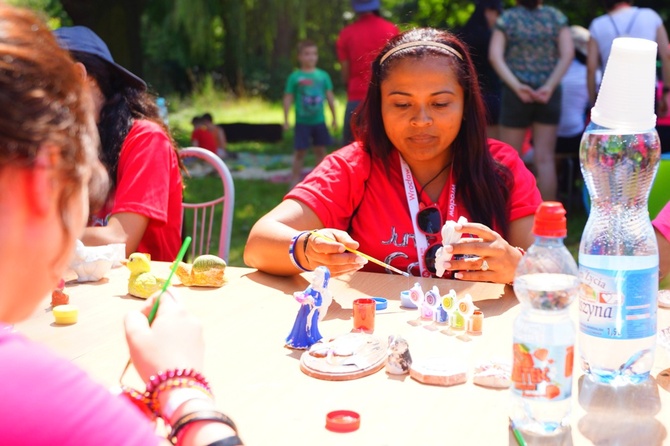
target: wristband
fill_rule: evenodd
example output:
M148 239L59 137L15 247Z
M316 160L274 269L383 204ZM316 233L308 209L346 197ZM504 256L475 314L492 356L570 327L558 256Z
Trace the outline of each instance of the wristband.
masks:
M168 438L171 443L176 444L177 442L177 437L183 428L192 423L202 421L212 421L225 424L232 428L237 436L237 429L234 422L227 416L221 412L211 410L213 411L199 411L187 414L179 418L174 424Z
M195 388L177 388L172 391L165 402L161 407L161 415L164 420L169 423L173 416L182 405L190 401L197 399L213 402L214 401L201 391Z
M233 436L218 440L209 444L209 445L206 446L234 446L241 445L243 444L240 438L236 435Z
M302 271L310 271L302 266L297 259L295 251L296 245L300 237L305 234L309 234L311 231L302 231L292 238L289 247L289 257L291 261L294 266Z
M307 248L309 239L311 237L312 233L310 230L305 238L303 244L303 253L306 260L309 264L309 260L306 253Z

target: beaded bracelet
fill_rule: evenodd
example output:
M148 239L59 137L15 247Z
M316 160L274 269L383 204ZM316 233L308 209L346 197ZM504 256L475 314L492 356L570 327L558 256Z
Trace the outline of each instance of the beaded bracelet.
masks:
M289 257L293 265L297 268L303 271L311 271L303 267L299 262L296 256L295 250L297 242L302 235L311 233L309 231L303 231L293 237L289 246Z
M213 421L225 424L232 428L237 436L237 429L235 423L227 416L221 412L212 410L207 411L199 411L187 414L181 417L173 424L172 429L167 439L172 443L177 444L177 437L181 430L189 424L194 422L203 421Z
M162 411L159 398L161 393L167 390L179 388L190 388L201 391L207 398L214 399L209 384L203 375L193 369L176 369L163 372L160 372L156 375L151 376L146 385L145 395L148 408L157 416L161 416Z
M199 382L202 386L208 390L210 390L209 384L202 374L193 369L174 369L172 370L158 372L156 375L152 375L146 385L146 392L152 393L159 384L170 379L177 378L190 378L191 380Z
M187 388L202 392L201 393L201 397L208 398L213 400L213 395L208 387L203 386L201 383L190 378L174 378L160 383L149 395L149 407L157 416L161 416L164 411L160 404L160 394L165 391L172 389L183 389Z

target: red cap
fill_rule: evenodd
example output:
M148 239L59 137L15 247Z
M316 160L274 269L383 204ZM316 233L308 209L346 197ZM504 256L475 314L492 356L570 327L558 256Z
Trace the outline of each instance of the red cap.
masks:
M326 423L326 429L336 432L349 432L357 430L360 426L360 415L356 412L348 410L336 410L327 414Z
M532 231L534 235L544 237L566 237L567 233L567 224L565 216L566 212L561 202L546 201L541 203L536 212Z

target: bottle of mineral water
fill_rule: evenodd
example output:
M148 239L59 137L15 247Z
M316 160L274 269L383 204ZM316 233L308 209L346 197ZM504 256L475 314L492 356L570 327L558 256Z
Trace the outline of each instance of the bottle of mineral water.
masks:
M615 40L596 104L592 111L592 121L583 134L580 149L580 164L591 202L591 209L581 240L578 260L581 283L579 310L579 346L582 368L587 376L599 383L634 384L647 380L653 364L657 332L658 248L648 212L648 196L660 158L660 142L655 128L655 117L653 113L654 75L656 43L640 39L621 38ZM628 98L631 83L635 85L632 98Z
M540 434L556 434L570 424L573 366L574 361L575 327L569 313L569 307L578 294L579 284L577 263L562 242L567 233L565 211L562 204L557 202L545 202L537 209L533 230L535 241L518 265L514 282L514 291L522 306L521 312L514 322L513 359L510 418L519 429Z

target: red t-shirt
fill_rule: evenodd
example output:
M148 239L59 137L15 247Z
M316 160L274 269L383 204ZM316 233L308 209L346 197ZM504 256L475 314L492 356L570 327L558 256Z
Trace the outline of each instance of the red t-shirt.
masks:
M58 445L159 445L159 440L151 423L131 404L122 398L114 396L106 389L94 381L83 371L64 358L58 356L43 346L27 340L22 335L8 332L0 323L0 380L3 384L2 397L0 404L0 437L2 444L31 445L35 446Z
M181 245L182 210L183 186L177 155L168 137L160 126L150 121L136 120L122 145L118 167L116 189L106 207L89 221L89 226L105 226L111 215L124 212L136 213L149 218L149 223L136 251L150 253L152 260L165 261L173 261L177 255Z
M392 23L374 14L366 14L351 24L342 29L336 42L337 55L340 61L349 61L350 68L347 89L347 96L349 101L359 101L364 99L366 94L371 75L371 64L381 49L389 39L399 33L398 28Z
M194 146L200 147L208 150L217 155L217 142L214 136L204 125L195 129L192 133L191 137L191 141Z
M285 199L291 198L303 202L315 212L325 227L330 227L347 231L360 245L361 251L403 271L411 271L418 275L417 251L414 241L414 229L408 205L402 178L398 152L394 151L390 159L388 172L380 160L371 161L370 155L354 143L330 154L298 185L287 194ZM511 191L508 206L511 221L534 214L542 200L533 175L526 167L513 148L499 141L489 139L489 148L494 158L510 169L514 179L514 185ZM442 212L444 220L448 214L449 194L445 187L436 203ZM462 203L457 190L455 215L453 221L461 216L470 217ZM383 272L384 268L370 262L362 269L366 271ZM423 205L432 205L425 193L419 198ZM429 236L429 245L440 239ZM416 191L421 188L415 181Z

